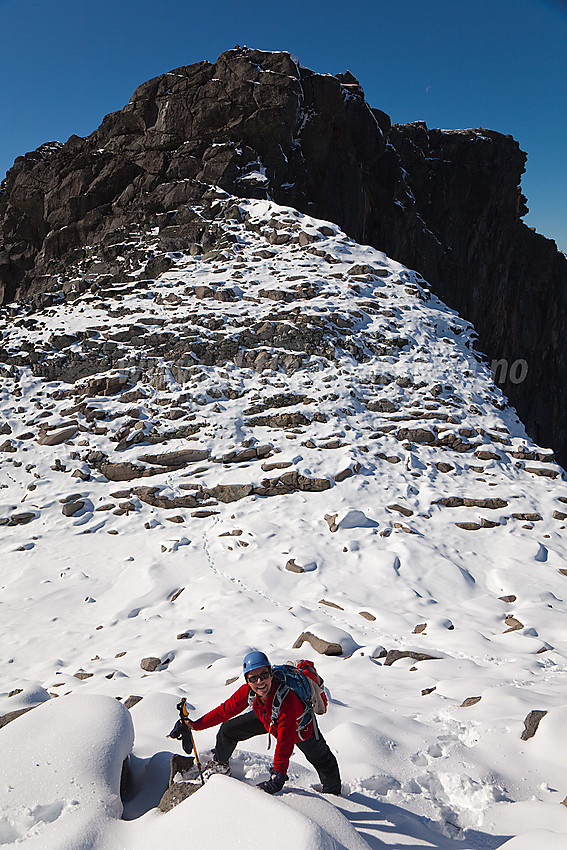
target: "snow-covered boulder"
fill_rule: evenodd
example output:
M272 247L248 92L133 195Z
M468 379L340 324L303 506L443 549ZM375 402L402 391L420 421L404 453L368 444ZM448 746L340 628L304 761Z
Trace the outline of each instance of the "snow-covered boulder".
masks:
M263 850L269 844L271 850L348 850L364 850L369 846L357 833L346 818L329 803L314 797L305 798L308 802L302 805L303 796L287 792L275 798L248 784L222 775L215 775L196 793L166 814L153 810L135 822L115 824L121 839L115 846L135 847L139 850L150 850L176 840L186 845L189 835L191 846L206 849L243 846L250 850ZM127 833L128 843L123 842Z
M28 848L36 847L42 850L84 850L97 846L109 823L121 816L120 782L123 763L132 749L134 736L132 720L128 711L118 700L102 695L72 695L47 702L18 718L0 731L0 844L25 843Z

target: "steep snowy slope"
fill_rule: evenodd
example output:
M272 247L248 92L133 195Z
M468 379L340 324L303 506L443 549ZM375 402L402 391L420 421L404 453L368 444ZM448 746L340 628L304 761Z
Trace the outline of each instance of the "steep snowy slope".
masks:
M80 251L61 284L61 297L36 309L10 308L1 314L0 577L0 716L66 694L143 697L131 711L136 733L134 775L120 841L134 847L138 816L157 804L168 778L153 753L178 746L163 738L175 721L177 696L185 694L196 716L231 694L246 650L262 647L274 662L313 657L329 688L330 710L321 725L341 764L346 796L337 803L371 847L422 840L421 847L500 847L507 837L535 828L567 834L563 754L567 700L564 693L567 484L549 452L532 444L474 348L474 329L429 293L424 279L373 249L353 243L337 227L265 201L237 201L219 191L203 205L179 212L206 220L211 243L164 256L157 248L157 233L132 232L110 250L124 261L121 279L106 274L98 246ZM235 776L259 782L271 760L259 738L237 754ZM297 789L310 789L314 778L299 755L281 800L305 808ZM4 801L7 844L28 835L17 824L17 807L31 803L13 795ZM193 805L189 800L159 822L162 837ZM28 833L41 828L47 848L52 824L35 820ZM200 749L213 746L214 730L197 735ZM49 704L13 722L30 724Z

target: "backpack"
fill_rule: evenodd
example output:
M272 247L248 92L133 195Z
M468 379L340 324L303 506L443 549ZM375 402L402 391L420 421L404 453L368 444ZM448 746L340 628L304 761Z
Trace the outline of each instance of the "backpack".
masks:
M324 688L324 682L311 661L306 659L281 665L276 665L272 668L274 677L280 683L273 698L270 725L274 725L277 721L282 703L290 690L296 694L304 706L304 710L298 719L297 728L298 736L302 741L302 732L312 721L316 738L319 737L315 714L323 714L327 712L328 701ZM255 696L251 691L249 697L249 706L253 703Z

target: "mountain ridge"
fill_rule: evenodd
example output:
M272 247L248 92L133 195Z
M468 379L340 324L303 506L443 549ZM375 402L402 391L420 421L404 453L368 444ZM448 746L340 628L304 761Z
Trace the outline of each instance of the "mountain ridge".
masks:
M567 463L567 355L563 346L567 261L552 242L533 232L520 221L527 208L519 186L526 156L512 138L490 130L430 131L423 122L391 126L388 115L367 105L361 86L352 74L320 75L305 68L287 52L273 53L237 47L221 55L215 64L203 62L177 69L140 85L124 109L105 117L100 127L84 139L72 136L64 145L49 143L15 162L0 189L0 288L4 303L58 287L58 277L75 250L111 239L134 222L167 230L170 250L187 243L190 222L163 222L215 184L240 197L266 197L338 224L353 239L371 244L421 272L441 298L476 325L481 349L499 365L497 378L536 441L553 447L563 464ZM513 366L525 363L518 380Z

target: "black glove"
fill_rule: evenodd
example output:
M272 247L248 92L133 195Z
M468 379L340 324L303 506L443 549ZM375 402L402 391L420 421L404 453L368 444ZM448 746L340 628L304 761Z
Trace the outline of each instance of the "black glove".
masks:
M189 755L193 753L193 748L191 738L191 729L180 719L179 719L167 737L181 740L183 750Z
M168 737L177 739L181 739L183 734L184 727L187 728L183 722L179 718L171 731L167 736Z
M257 787L258 787L270 794L276 794L282 789L288 777L286 773L271 770L270 780L259 783Z

